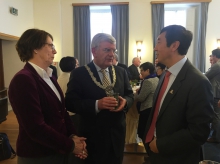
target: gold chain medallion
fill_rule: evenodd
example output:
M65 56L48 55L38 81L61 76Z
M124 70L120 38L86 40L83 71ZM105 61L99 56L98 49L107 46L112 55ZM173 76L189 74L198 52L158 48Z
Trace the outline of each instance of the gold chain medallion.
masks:
M113 78L113 83L111 85L107 86L105 86L101 85L101 83L97 81L93 74L93 71L92 73L90 69L86 64L85 67L87 70L94 83L99 87L105 90L106 93L108 93L113 90L113 88L116 82L116 75L115 71L114 66L112 66Z

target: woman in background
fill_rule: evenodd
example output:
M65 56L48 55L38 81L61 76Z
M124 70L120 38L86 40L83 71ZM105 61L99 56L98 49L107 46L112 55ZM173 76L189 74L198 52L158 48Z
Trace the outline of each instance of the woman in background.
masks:
M17 146L18 164L67 164L72 161L68 161L69 155L74 153L76 156L85 159L87 155L85 147L85 138L75 136L75 130L70 118L65 108L64 97L62 92L56 80L52 75L52 69L48 67L52 64L56 52L55 47L53 44L53 39L52 35L43 30L33 29L29 29L22 34L16 45L16 49L21 60L26 63L23 69L18 72L13 78L9 87L9 99L19 124L19 132L17 142Z
M62 91L64 95L64 97L67 89L67 84L69 81L71 71L75 69L77 65L76 60L74 57L66 56L68 57L63 57L60 61L59 65L62 71L61 75L59 76L57 81L62 90Z
M139 90L138 88L137 90L134 96L134 97L137 102L137 109L140 115L139 114L138 132L138 136L141 138L143 138L144 133L148 118L152 108L153 98L154 93L158 84L159 79L157 77L155 73L155 68L153 64L149 62L146 62L140 65L140 74L142 75L143 79L141 83Z

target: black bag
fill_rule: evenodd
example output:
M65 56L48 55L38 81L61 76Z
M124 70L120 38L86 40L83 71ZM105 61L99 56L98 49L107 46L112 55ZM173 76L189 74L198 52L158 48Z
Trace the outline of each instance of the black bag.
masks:
M9 142L9 141L8 137L6 133L0 133L0 161L3 160L11 158L11 159L15 157L16 155L15 151L14 151Z

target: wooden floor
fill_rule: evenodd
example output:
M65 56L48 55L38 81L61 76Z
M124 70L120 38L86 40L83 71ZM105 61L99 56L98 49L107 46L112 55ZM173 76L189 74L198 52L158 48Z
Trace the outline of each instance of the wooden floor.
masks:
M8 133L7 134L12 147L16 150L16 141L18 134L18 125L17 120L13 111L9 111L7 118L7 120L0 124L0 132ZM144 158L145 154L139 153L125 153L124 156L123 164L143 164L144 162ZM138 151L139 152L145 152L143 145L136 145L136 148L135 145L126 145L125 147L125 151L132 152ZM17 162L17 157L13 158L15 159L10 159L2 161L0 161L0 164L16 164ZM145 163L147 164L149 162Z

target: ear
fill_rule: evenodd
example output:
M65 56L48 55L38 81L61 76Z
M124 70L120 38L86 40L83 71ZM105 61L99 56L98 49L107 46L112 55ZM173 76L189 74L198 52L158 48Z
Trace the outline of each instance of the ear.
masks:
M180 44L180 42L179 41L175 41L175 42L170 45L172 46L170 46L172 51L176 51L178 48Z
M96 56L96 50L97 52L96 48L92 48L92 52L94 59Z
M37 54L38 53L37 50L34 50L34 53Z

